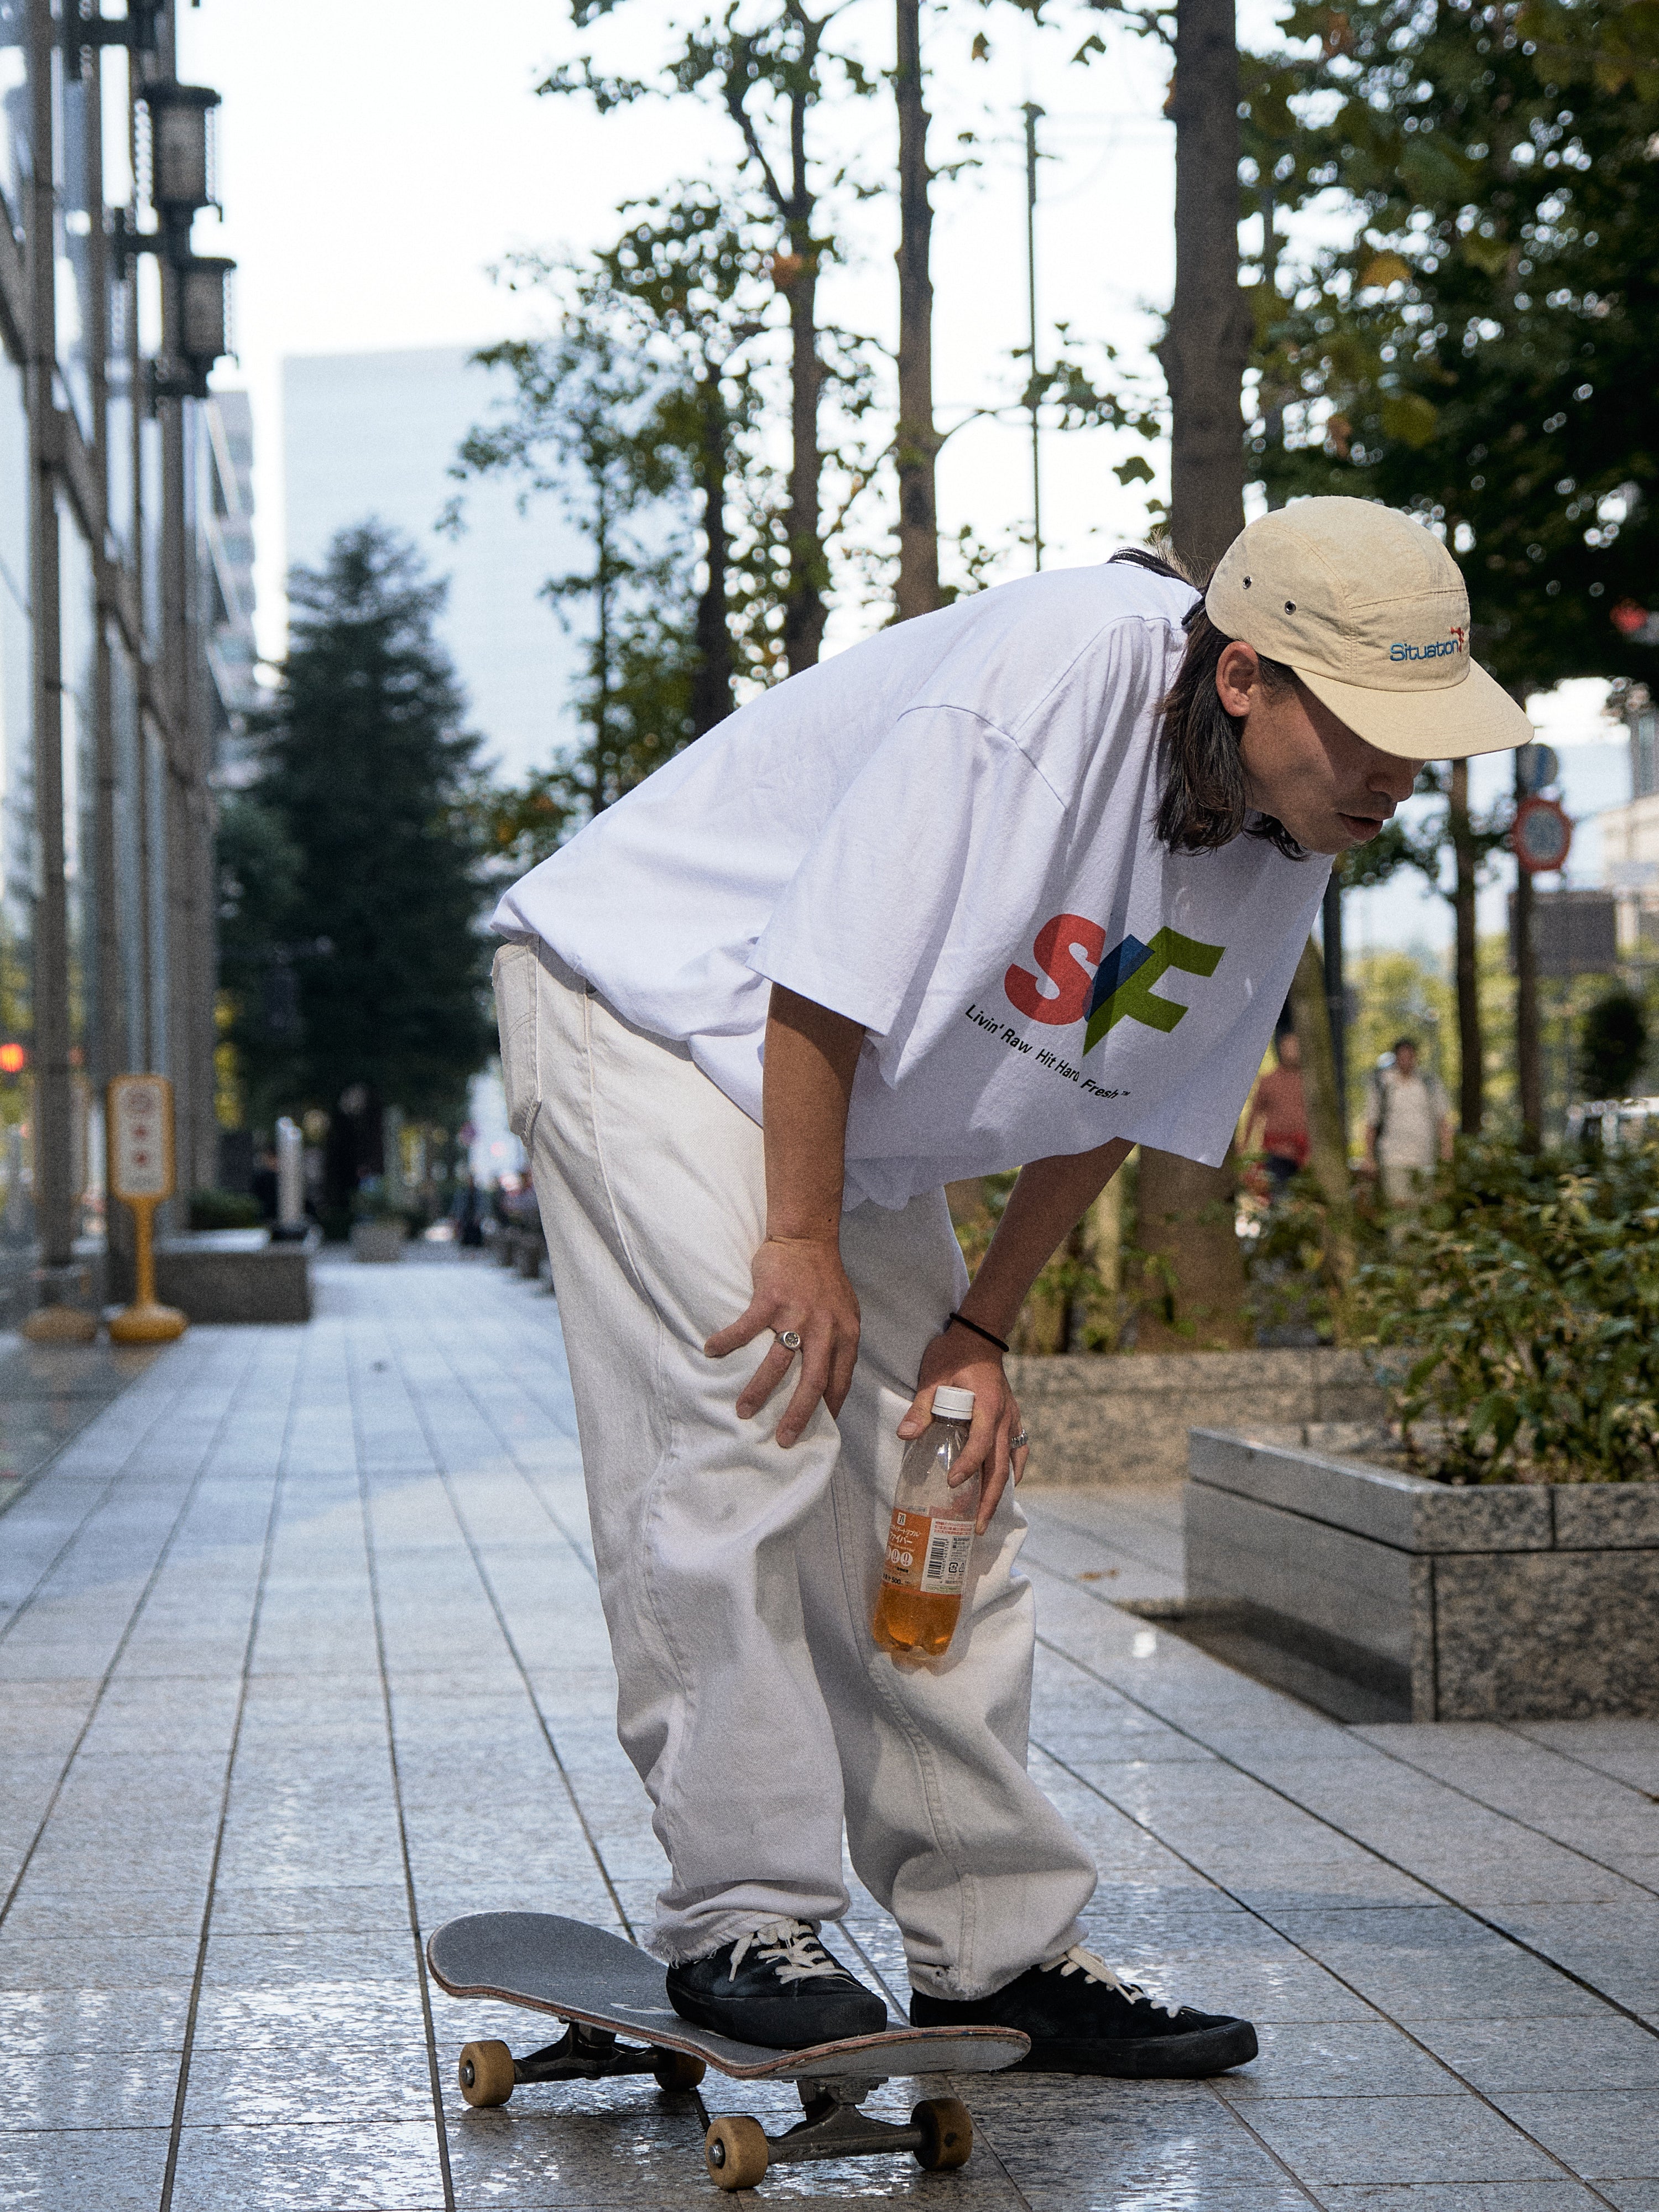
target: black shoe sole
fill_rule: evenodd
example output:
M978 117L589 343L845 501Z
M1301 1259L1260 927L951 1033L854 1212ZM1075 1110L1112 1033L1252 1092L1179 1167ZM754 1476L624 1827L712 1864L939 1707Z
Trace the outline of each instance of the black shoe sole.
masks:
M793 2016L795 2007L737 2008L671 1986L668 1992L674 2010L687 2021L736 2041L770 2049L799 2050L881 2033L895 2024L873 1996L867 2007L848 2002L842 2008L839 2019L831 2014L805 2022Z
M1007 2071L1024 2070L1133 2079L1206 2078L1248 2063L1258 2056L1258 2040L1252 2024L1239 2020L1227 2025L1183 2034L1132 2039L1034 2040L1030 2054Z

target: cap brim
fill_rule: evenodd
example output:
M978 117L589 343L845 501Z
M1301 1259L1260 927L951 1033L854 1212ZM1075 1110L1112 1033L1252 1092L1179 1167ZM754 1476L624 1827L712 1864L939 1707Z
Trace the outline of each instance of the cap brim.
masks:
M1443 688L1382 690L1335 680L1325 674L1297 668L1295 672L1312 694L1367 743L1393 756L1424 761L1461 758L1520 746L1533 741L1535 733L1522 708L1482 667L1471 662L1463 682Z

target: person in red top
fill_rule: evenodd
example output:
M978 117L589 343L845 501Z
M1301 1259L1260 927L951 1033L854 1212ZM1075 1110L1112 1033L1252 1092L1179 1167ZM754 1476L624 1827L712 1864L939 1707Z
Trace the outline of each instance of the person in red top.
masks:
M1291 1177L1306 1165L1310 1149L1299 1043L1294 1031L1286 1030L1275 1037L1276 1067L1259 1076L1252 1098L1247 1126L1247 1152L1261 1152L1272 1198L1279 1195Z

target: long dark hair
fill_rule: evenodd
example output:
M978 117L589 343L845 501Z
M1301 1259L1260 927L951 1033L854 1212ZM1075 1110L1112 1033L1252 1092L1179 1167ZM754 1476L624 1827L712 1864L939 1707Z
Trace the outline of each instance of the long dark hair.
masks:
M1218 664L1231 640L1209 619L1202 597L1207 580L1192 574L1166 550L1129 548L1110 557L1194 587L1200 595L1183 622L1188 643L1175 681L1161 705L1159 748L1162 787L1155 825L1158 837L1172 853L1193 854L1218 849L1242 834L1264 839L1289 858L1304 860L1306 852L1279 821L1253 810L1248 799L1240 748L1244 718L1230 715L1221 704L1215 683ZM1258 655L1264 685L1270 692L1295 686L1295 672L1285 665Z

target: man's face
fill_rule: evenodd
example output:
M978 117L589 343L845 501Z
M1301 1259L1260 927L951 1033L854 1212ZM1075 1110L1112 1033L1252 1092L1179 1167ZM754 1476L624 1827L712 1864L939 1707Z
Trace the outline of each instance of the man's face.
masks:
M1417 1050L1412 1044L1401 1044L1396 1049L1395 1054L1395 1064L1397 1073L1409 1079L1414 1073L1417 1065Z
M1299 1040L1293 1032L1286 1032L1277 1042L1277 1056L1279 1064L1281 1067L1292 1070L1298 1068L1301 1062Z
M1382 752L1360 738L1299 684L1271 690L1263 681L1257 656L1250 647L1234 642L1221 655L1216 678L1218 697L1228 714L1244 716L1241 752L1250 805L1279 820L1308 851L1338 855L1374 837L1413 789L1423 763Z

